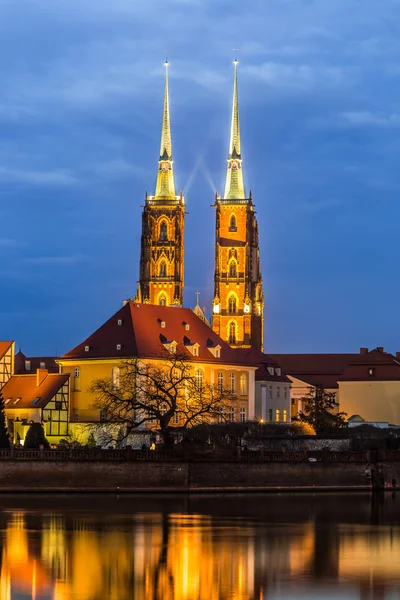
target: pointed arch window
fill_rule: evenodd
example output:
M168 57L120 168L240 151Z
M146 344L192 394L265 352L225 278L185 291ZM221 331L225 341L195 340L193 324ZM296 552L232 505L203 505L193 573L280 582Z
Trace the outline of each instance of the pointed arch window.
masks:
M232 293L229 297L228 302L228 310L229 314L236 314L237 310L237 300L235 295L233 294Z
M229 259L233 258L237 260L238 256L237 254L237 250L235 248L231 248L229 251Z
M159 297L159 305L162 306L166 306L167 304L167 299L165 294L163 292Z
M161 278L165 278L167 275L167 266L165 261L164 260L160 262L159 269L159 275Z
M229 227L229 231L234 232L238 231L237 230L237 225L236 216L234 215L233 214L230 218Z
M162 221L160 225L160 235L159 237L160 241L168 241L167 223L164 221Z
M231 321L229 325L229 343L232 344L236 344L237 342L237 326L235 322L233 321Z
M236 278L237 276L237 264L235 260L231 260L231 261L229 264L229 277L232 278Z
M112 388L115 389L119 389L120 385L120 371L119 367L113 367L112 372Z

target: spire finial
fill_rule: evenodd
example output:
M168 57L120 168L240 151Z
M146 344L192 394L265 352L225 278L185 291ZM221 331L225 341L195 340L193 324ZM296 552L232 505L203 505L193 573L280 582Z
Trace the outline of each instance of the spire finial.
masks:
M175 187L173 169L171 137L170 123L169 102L168 79L168 70L170 65L167 56L164 62L165 72L165 79L164 100L161 137L159 165L158 172L155 198L164 198L175 199Z
M196 298L196 306L199 306L199 300L200 292L198 291L195 292Z
M237 69L239 62L237 58L237 49L234 49L235 53L235 58L233 62L234 66L234 76L233 97L232 112L231 127L227 170L225 188L224 198L229 199L245 199L245 194L242 169L241 147L238 98Z

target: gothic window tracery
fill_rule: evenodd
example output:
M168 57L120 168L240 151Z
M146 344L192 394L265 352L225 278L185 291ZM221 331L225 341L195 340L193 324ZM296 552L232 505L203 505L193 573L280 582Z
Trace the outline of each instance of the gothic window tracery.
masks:
M167 223L164 221L162 221L160 225L160 233L159 237L160 241L168 241Z
M237 264L235 260L233 259L232 259L229 264L229 277L232 278L236 278L237 276Z
M165 278L167 275L167 266L165 261L161 261L160 265L159 266L159 276L163 278Z
M165 294L163 292L159 297L159 305L162 306L166 306L167 304L167 299Z
M228 310L229 314L236 314L237 310L237 300L235 295L233 294L231 294L228 299Z
M228 329L229 329L228 334L229 332L229 343L232 344L236 344L237 342L237 325L235 321L231 321L229 324Z
M229 231L234 232L238 231L237 230L237 226L236 217L235 215L231 215L229 223Z

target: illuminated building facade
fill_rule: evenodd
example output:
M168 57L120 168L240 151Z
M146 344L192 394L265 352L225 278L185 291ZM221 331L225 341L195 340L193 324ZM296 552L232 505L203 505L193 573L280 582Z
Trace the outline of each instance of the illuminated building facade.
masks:
M183 302L184 270L184 226L185 204L182 192L176 196L173 166L169 106L168 77L168 62L165 62L166 71L161 141L155 196L146 195L145 204L142 215L142 226L140 268L140 276L136 298L137 302L171 306L169 305L182 306Z
M234 81L231 131L224 197L220 198L217 193L215 200L216 223L214 294L212 309L212 328L233 347L253 347L262 351L264 334L264 300L259 255L258 227L251 194L246 198L243 178L238 101L237 72L238 61L234 60Z

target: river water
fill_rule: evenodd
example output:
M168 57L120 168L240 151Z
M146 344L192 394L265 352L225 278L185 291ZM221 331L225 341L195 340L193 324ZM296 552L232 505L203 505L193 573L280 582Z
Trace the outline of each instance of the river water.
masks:
M73 495L0 496L0 600L232 600L343 599L400 599L400 496L389 494L318 494L272 494L268 495L127 496Z

